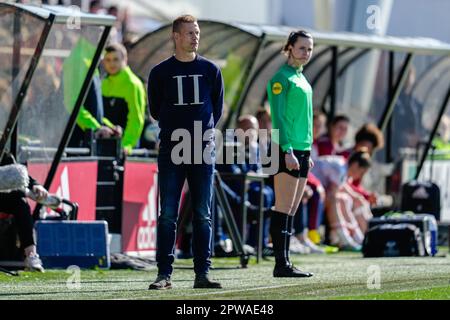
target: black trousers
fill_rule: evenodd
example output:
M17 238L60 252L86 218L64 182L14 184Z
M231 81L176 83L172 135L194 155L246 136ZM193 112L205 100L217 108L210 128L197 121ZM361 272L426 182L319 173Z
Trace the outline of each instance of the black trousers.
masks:
M15 222L17 227L18 233L22 248L26 248L27 247L35 244L33 237L33 221L30 207L27 201L24 193L19 191L14 191L10 193L0 193L0 212L14 215Z

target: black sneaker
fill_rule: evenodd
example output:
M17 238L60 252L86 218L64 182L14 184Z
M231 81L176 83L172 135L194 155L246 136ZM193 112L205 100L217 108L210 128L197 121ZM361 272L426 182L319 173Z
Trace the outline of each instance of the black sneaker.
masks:
M150 290L162 290L171 289L172 287L171 280L169 276L162 275L158 275L156 279L153 283L150 284L149 289Z
M274 268L273 275L275 277L312 277L313 273L301 271L301 270L297 268L292 265L287 265L285 266L277 266Z
M206 274L201 274L203 275L196 275L193 288L210 288L221 289L222 287L220 283L215 281L211 281Z

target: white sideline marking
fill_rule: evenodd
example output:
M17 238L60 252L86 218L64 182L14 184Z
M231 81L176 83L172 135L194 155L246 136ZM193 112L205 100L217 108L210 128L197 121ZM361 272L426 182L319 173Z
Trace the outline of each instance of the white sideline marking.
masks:
M262 287L258 287L242 289L230 290L213 291L213 292L209 291L198 293L188 295L192 296L213 295L218 294L230 293L239 292L252 291L264 289L271 289L287 287L298 286L298 284L287 284L285 285L279 285ZM129 298L117 298L115 299L110 299L113 300L125 300ZM171 290L175 290L178 288L174 288Z
M206 292L191 294L194 296L208 295L215 294L231 293L238 292L253 291L257 290L274 289L278 288L289 287L298 286L298 284L287 284L285 285L278 285L262 287L247 288L243 289L227 290L223 290L223 289L220 291Z

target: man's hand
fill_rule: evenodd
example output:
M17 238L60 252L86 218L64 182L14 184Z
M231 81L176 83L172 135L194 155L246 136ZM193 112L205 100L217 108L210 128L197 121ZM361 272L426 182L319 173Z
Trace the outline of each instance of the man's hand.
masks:
M289 171L294 170L299 170L300 168L298 160L295 156L295 155L291 153L287 153L286 155L285 153L285 158L286 166Z
M95 138L109 138L114 135L114 131L110 128L106 126L102 126L96 131L95 132Z
M36 197L36 201L38 202L42 201L46 199L48 195L48 191L42 186L40 185L37 185L33 186L32 190Z
M114 129L112 129L113 133L113 136L116 137L121 138L123 135L123 131L122 127L117 125L117 126L114 127Z

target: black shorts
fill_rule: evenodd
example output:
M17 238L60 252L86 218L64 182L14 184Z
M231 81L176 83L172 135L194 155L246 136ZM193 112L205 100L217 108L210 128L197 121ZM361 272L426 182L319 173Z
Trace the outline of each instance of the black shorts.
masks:
M298 160L300 166L300 170L288 170L286 166L285 158L285 154L281 149L279 146L279 168L278 173L284 172L294 177L299 178L307 178L309 171L309 167L310 151L307 151L293 150L294 155L295 155Z

